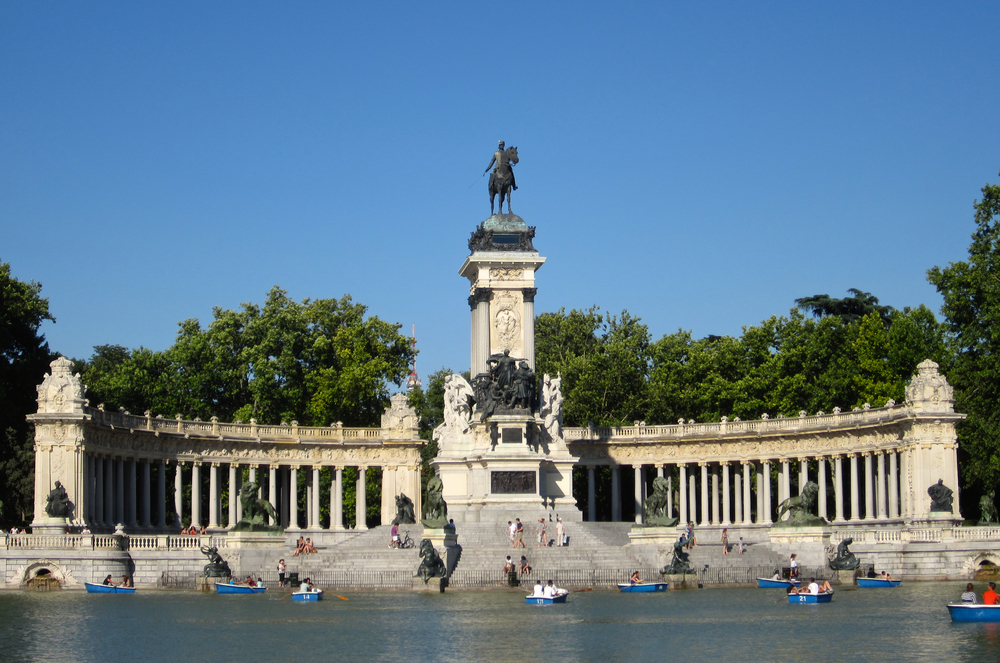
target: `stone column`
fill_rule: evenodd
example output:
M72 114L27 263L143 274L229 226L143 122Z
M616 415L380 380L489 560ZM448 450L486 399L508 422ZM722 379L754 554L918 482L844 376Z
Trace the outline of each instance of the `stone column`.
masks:
M361 530L367 530L366 517L366 500L365 483L367 467L361 466L357 468L358 472L358 479L356 485L356 529Z
M655 466L657 470L657 478L663 478L664 476L664 470L665 466L657 464Z
M790 464L788 460L781 460L781 473L779 481L779 495L778 497L780 509L780 503L790 497ZM785 514L780 520L787 520L789 514Z
M178 461L175 465L174 492L174 527L179 529L183 527L183 511L182 507L183 503L182 464Z
M331 465L331 478L330 495L329 508L330 518L328 530L338 529L336 527L337 522L336 519L336 501L337 497L336 492L336 467Z
M313 498L312 500L313 492L312 484L307 480L306 484L305 505L305 518L306 530L310 529L313 521Z
M105 501L104 470L104 461L100 458L94 458L95 472L95 495L94 500L96 525L101 526L105 526L105 513L104 509Z
M163 530L166 526L166 475L167 465L166 460L161 459L159 463L159 467L157 479L157 527Z
M730 506L731 502L730 493L730 467L728 462L722 462L721 466L723 478L722 485L723 490L722 495L722 517L721 524L726 525L730 525Z
M742 462L743 472L743 504L742 523L749 526L752 522L751 504L751 464L747 461Z
M874 520L874 497L873 466L871 453L864 453L865 463L865 520Z
M127 498L126 507L126 522L128 527L133 529L138 527L137 491L136 478L136 461L130 458L124 465L126 476L125 486Z
M764 501L764 481L763 462L762 462L754 467L757 478L756 488L757 496L757 523L763 523L764 521L765 508Z
M805 486L809 481L808 458L798 458L799 466L799 481L798 494L802 494Z
M701 469L701 519L699 525L706 526L710 524L709 502L708 487L709 487L707 462L700 462L699 465Z
M229 464L228 489L229 494L228 513L228 526L231 530L238 520L237 513L238 498L236 484L237 464Z
M667 513L668 517L672 517L674 512L673 497L673 488L672 473L667 476Z
M218 485L218 463L212 462L210 466L209 506L209 520L208 527L216 530L219 526L219 502L218 498L219 494Z
M857 455L852 453L847 455L850 459L851 471L851 521L860 520L859 495L858 468Z
M278 504L277 477L278 465L269 465L269 486L268 501L275 510L275 514L277 514ZM277 522L272 522L270 516L268 516L268 523L271 525L277 525Z
M620 470L618 466L612 466L611 470L612 476L612 489L611 487L612 509L611 520L614 522L620 522L622 518L620 487L620 481L619 476Z
M710 472L711 480L711 522L716 525L720 523L719 494L719 469L718 465L713 465Z
M321 528L320 523L320 466L313 466L312 471L312 503L311 512L312 520L310 523L310 529L318 530Z
M764 509L764 518L761 522L764 524L772 524L771 480L770 467L770 462L764 460L762 467L764 476L763 487Z
M193 462L192 467L191 511L192 524L195 524L199 529L202 524L201 517L201 489L200 472L201 462Z
M907 453L904 449L897 452L899 466L898 466L900 493L900 517L905 518L910 518L913 512L912 507L910 503L911 499L910 490L906 487L908 486L907 477Z
M900 516L899 505L899 488L897 460L897 454L894 450L889 456L890 461L889 478L889 517L897 520Z
M887 507L886 478L885 457L885 453L879 453L877 461L877 517L883 520L888 518Z
M332 528L336 530L344 530L343 519L343 498L342 467L335 468L335 484L331 492L335 493L334 498L335 502L331 514L331 520ZM419 512L415 512L416 519L419 523L421 515Z
M686 488L687 480L686 465L682 463L678 464L679 472L679 500L680 524L685 525L689 522L688 513L688 504Z
M85 461L84 498L83 508L81 509L84 522L91 525L95 524L94 509L94 492L95 488L94 483L94 468L93 457L88 453L84 454Z
M470 370L473 378L478 374L487 372L487 359L491 353L490 338L490 327L489 304L492 294L489 288L477 288L469 298L469 303L472 310L471 339L471 357Z
M255 483L258 487L258 491L256 497L260 496L259 488L260 484L257 481L257 465L251 465L249 471L248 479L250 483Z
M534 343L535 339L534 330L534 298L537 288L525 288L522 290L523 306L523 322L524 332L523 337L524 341L524 355L527 360L532 371L535 371L535 350Z
M116 488L115 497L115 524L121 523L126 524L125 510L124 489L125 480L124 471L124 459L118 458L115 464L115 484Z
M147 460L141 462L142 471L141 476L141 490L142 496L141 503L141 513L140 526L147 529L151 526L150 517L151 477L150 466L150 462Z
M733 474L734 485L733 488L734 501L733 518L733 525L742 521L743 514L742 499L743 495L742 486L742 478L740 472L736 470Z
M698 515L697 482L696 474L693 470L692 473L689 477L688 494L689 502L689 522L694 523L698 523ZM702 506L702 519L705 520L704 511L704 506Z
M298 509L298 496L297 492L298 482L297 476L298 468L293 466L290 471L290 481L289 489L290 493L289 512L289 529L295 530L299 530Z
M595 466L588 466L587 470L588 472L588 522L594 522L597 520L596 499L596 487Z
M644 475L644 470L641 464L633 465L634 475L634 519L637 524L642 524L643 520L643 497Z
M843 469L842 456L837 455L835 459L835 520L839 522L844 520L843 477Z
M818 514L820 518L828 519L827 506L826 462L825 458L819 457L817 460L817 475L819 492L818 495Z

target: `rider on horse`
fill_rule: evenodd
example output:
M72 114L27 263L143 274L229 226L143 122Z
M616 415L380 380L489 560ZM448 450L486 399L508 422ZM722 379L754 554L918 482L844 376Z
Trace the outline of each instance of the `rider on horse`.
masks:
M490 163L484 173L488 171L493 167L493 172L490 179L490 188L496 190L500 189L498 178L505 179L509 177L511 190L517 190L513 169L510 162L510 158L505 148L505 142L501 139L498 143L498 150L494 153Z

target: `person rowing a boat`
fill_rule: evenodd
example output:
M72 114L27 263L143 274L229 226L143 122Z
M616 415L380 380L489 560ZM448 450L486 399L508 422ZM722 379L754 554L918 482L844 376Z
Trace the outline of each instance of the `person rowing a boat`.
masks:
M544 589L542 585L541 580L537 580L534 586L532 596L530 597L537 598L546 596Z
M1000 605L1000 596L996 591L996 582L988 582L989 588L983 595L983 603L987 605Z
M630 580L630 582L632 585L643 582L641 580L640 574L638 570L637 570L631 575Z
M974 587L972 583L968 583L965 592L961 596L961 602L964 604L977 604L977 596L974 590Z

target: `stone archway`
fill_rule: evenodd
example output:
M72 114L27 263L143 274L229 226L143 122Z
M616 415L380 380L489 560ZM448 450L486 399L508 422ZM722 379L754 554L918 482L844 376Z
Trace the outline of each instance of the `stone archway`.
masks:
M1000 552L990 551L981 551L968 559L963 565L962 569L965 576L971 579L981 581L995 581L1000 580Z
M41 559L30 562L16 573L20 580L19 585L23 588L32 588L44 590L70 587L80 584L65 565L49 559Z

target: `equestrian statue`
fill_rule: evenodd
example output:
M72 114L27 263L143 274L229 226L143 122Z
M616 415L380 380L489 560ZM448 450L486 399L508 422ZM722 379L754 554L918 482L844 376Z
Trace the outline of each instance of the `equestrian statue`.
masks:
M503 214L502 209L505 196L507 198L508 214L511 214L511 194L517 187L512 166L518 163L517 147L505 148L505 143L501 140L498 144L498 149L494 154L484 174L493 168L489 181L488 189L491 203L491 217L494 213L494 199L499 193L500 201L497 213Z

